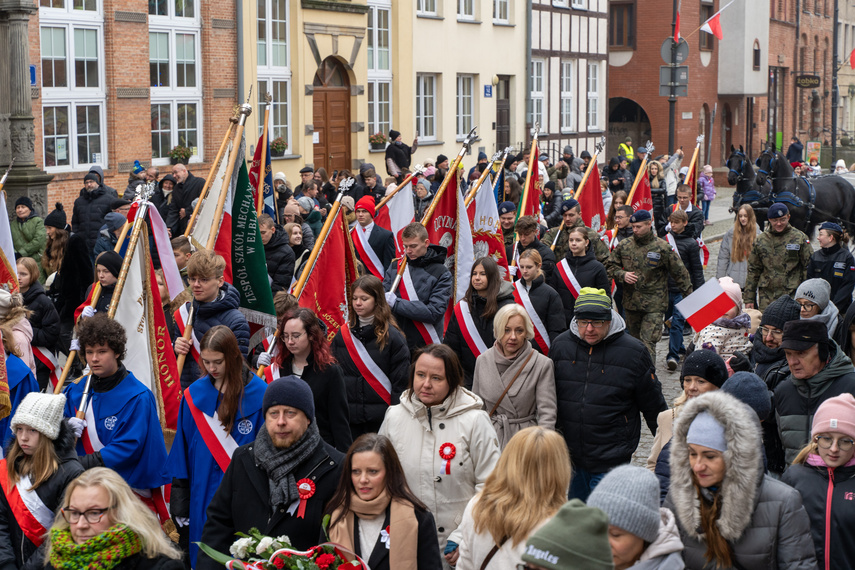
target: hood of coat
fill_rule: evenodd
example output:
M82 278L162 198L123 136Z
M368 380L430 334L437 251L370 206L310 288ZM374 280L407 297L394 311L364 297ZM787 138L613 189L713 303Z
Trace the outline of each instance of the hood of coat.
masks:
M264 245L265 250L270 250L279 249L289 244L289 240L282 225L276 224L275 227L275 231L271 237L270 241Z
M434 244L428 246L425 255L415 259L409 260L408 263L415 267L424 267L434 263L439 264L444 264L447 257L447 248Z
M474 393L461 386L453 393L449 394L441 404L431 407L431 420L447 419L455 417L470 411L483 410L484 406L483 400ZM432 430L427 414L428 408L412 394L412 390L407 389L401 396L400 402L402 407L409 412L411 416L423 424L426 430Z
M640 562L666 556L673 553L681 553L684 547L680 537L674 514L668 508L660 508L660 522L659 533L655 541L644 551L639 560Z
M747 406L729 394L719 390L701 395L688 401L674 423L670 460L671 475L670 494L674 512L687 534L696 539L700 539L700 501L694 486L687 442L689 427L700 412L707 412L723 426L728 448L724 453L725 475L718 492L722 494L721 508L717 524L722 537L730 541L737 541L750 524L764 471L761 428L756 414Z
M612 320L610 321L609 330L603 342L605 342L626 330L626 324L624 320L616 310L612 309ZM570 324L570 332L584 343L584 339L581 338L575 316L574 316Z
M22 294L24 305L28 306L34 302L40 295L45 294L44 288L39 281L34 281L27 290L27 291Z
M240 296L238 290L232 285L228 283L224 283L223 287L220 288L220 292L215 300L205 303L200 304L194 300L193 303L197 305L199 317L204 318L231 309L237 309L240 305Z
M99 186L104 186L104 176L102 167L98 165L93 165L89 170L90 173L95 173L99 178Z
M834 302L829 301L825 309L820 313L814 316L803 319L801 320L811 320L821 322L826 325L829 335L830 336L834 334L839 320L839 311Z
M813 398L820 396L830 385L837 377L853 372L853 365L851 360L843 352L835 342L829 339L830 354L828 362L825 367L812 377L807 379L797 379L791 373L788 379L792 381L796 386L800 394L809 395Z

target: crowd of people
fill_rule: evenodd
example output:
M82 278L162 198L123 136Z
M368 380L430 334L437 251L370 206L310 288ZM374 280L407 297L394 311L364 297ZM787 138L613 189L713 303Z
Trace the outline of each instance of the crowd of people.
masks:
M649 159L647 170L655 200L653 211L633 210L626 197L648 151L625 142L600 175L609 213L603 233L584 226L578 201L565 196L578 186L591 156L568 147L554 166L546 156L535 162L543 177L542 215L515 217L529 157L511 155L503 166L506 186L498 210L509 269L490 256L474 260L466 295L453 304L454 277L445 263L448 254L417 221L402 229L400 259L392 233L374 223L375 204L407 174L413 151L394 130L383 181L369 163L353 174L304 168L293 191L281 173L274 176L281 220L264 215L258 219L278 322L275 335L254 347L236 288L225 280L225 260L182 237L204 181L179 164L161 179L157 170L137 168L120 199L96 168L87 174L69 226L61 204L42 220L26 197L18 200L12 225L20 292L0 291L0 325L13 413L1 423L5 459L0 462L0 568L220 568L198 545L229 554L238 534L254 530L303 550L331 540L376 569L569 569L848 568L855 552L845 536L855 484L855 304L855 265L843 227L822 223L816 253L805 234L790 225L786 204L775 204L768 210L769 228L759 227L750 206L738 209L713 266L732 307L704 329L692 331L676 305L704 284L701 236L715 188L709 171L694 189L681 183L681 153ZM157 183L153 202L165 220L186 291L166 306L175 355L186 355L176 432L163 433L156 396L123 364L127 350L125 329L106 314L123 259L114 250L131 201L145 181ZM334 332L288 292L304 263L344 176L356 179L346 205L362 268L349 293L346 325ZM44 355L77 351L90 380L71 382L54 396ZM423 211L450 167L442 154L414 183L414 210ZM657 372L657 361L680 381L680 396L668 407ZM633 466L644 422L655 438L646 466ZM485 172L488 157L481 156L461 185ZM400 287L392 288L403 256L407 260ZM657 341L668 337L668 354L657 354ZM192 332L185 336L187 314L195 313ZM96 282L101 296L84 304Z

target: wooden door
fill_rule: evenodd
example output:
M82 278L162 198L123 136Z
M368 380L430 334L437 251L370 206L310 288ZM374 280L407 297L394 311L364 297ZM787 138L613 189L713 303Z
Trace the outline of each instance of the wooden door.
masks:
M315 169L323 167L330 173L335 170L351 169L351 158L350 88L347 74L340 62L332 58L326 58L314 77L313 104L313 127L316 138L313 155L313 162Z
M510 145L510 79L506 76L501 76L496 89L496 139L497 151L501 151Z

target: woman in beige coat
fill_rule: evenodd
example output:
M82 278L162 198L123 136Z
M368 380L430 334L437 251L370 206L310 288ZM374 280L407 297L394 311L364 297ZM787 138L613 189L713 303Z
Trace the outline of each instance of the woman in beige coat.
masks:
M515 433L525 428L537 425L554 430L557 413L553 363L549 358L533 350L530 340L534 338L533 325L525 309L518 304L504 306L496 313L493 323L495 344L477 358L474 375L473 391L483 399L502 449Z

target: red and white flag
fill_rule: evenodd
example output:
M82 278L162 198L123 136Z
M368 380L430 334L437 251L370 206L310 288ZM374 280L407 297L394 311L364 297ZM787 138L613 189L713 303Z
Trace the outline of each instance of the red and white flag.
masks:
M589 175L585 186L582 190L579 196L579 200L581 211L581 216L586 226L598 232L601 230L606 218L598 170L595 166Z
M676 309L681 313L694 330L699 331L707 326L736 306L734 301L729 297L721 286L717 279L711 279L690 295L675 305Z
M474 261L473 241L472 232L464 202L464 198L458 189L457 177L452 175L446 188L439 200L430 220L424 222L431 243L439 245L446 248L448 256L446 260L446 265L455 277L455 283L452 299L452 305L463 298L469 286L471 269Z
M11 292L16 292L19 290L15 258L15 251L11 233L10 220L7 210L5 193L0 193L0 286Z
M523 216L532 216L539 221L541 216L540 201L543 185L545 181L541 180L538 160L539 152L536 142L531 151L530 163L529 168L528 187L523 189L523 194L518 209L517 220Z
M720 16L721 12L732 4L736 0L732 0L723 7L705 22L700 28L700 30L713 35L719 40L723 40L723 33L720 20Z
M239 152L232 178L236 177L239 165L244 161L243 144L237 149L230 143L228 151L221 162L207 195L202 204L189 237L197 248L206 248L210 233L215 232L214 252L222 256L226 262L224 277L227 282L232 283L232 229L231 217L233 202L233 194L232 189L234 185L225 180L225 176L231 152ZM218 198L222 192L226 192L226 197L223 210L219 218L215 220Z
M505 280L511 280L502 233L500 229L498 211L495 195L490 187L480 190L468 207L467 212L471 226L473 241L473 259L478 259L487 256L492 257L498 264Z
M680 1L677 8L675 22L674 35L673 39L675 43L679 44L681 38L680 31L680 20L681 0Z
M635 192L631 205L634 211L643 210L652 211L652 196L649 178L644 171L640 171L638 175L640 179Z
M413 187L411 181L407 186L398 191L385 205L376 212L374 219L374 223L392 232L395 237L396 253L396 257L400 257L404 254L401 235L403 228L414 221L415 212L413 201Z

